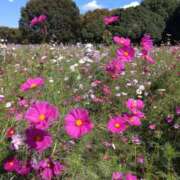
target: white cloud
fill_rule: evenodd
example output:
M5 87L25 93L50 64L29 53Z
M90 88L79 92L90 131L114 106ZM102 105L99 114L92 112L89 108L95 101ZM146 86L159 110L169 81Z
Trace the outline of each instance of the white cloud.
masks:
M96 0L93 0L87 3L88 4L83 5L82 9L85 11L91 11L96 9L100 9L104 7L103 6L99 4L98 4Z
M136 1L134 1L128 4L123 6L123 7L121 8L126 9L130 7L135 7L140 5L140 2Z
M14 2L14 0L7 0L10 2Z

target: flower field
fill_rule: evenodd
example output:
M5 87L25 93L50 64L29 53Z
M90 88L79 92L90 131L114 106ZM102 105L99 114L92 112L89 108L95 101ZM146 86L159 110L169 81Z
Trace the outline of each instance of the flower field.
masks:
M45 180L54 179L77 180L120 180L124 179L131 180L139 179L152 180L159 180L163 179L176 180L180 178L180 172L179 168L180 154L179 132L180 126L180 83L179 76L180 46L171 46L153 47L151 38L146 34L141 41L141 47L134 47L129 39L114 37L115 44L111 46L84 44L79 44L66 46L53 44L31 45L0 45L0 180L33 179L39 178Z

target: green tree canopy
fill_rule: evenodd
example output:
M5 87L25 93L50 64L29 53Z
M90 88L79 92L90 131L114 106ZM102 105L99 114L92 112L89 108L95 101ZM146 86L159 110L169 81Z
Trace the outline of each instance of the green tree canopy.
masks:
M166 20L169 18L177 7L179 2L180 2L179 0L145 0L142 2L142 6L143 6L147 9L160 15Z
M167 22L166 30L166 34L167 33L171 34L171 38L173 42L180 41L180 4L176 9L173 14L169 19Z
M34 31L30 26L30 21L36 16L43 14L47 16L46 26L47 28L47 40L49 40L54 37L57 40L61 42L70 42L78 39L80 30L80 19L79 10L74 2L71 0L30 0L26 5L21 11L21 17L19 25L23 36L33 43L41 42L43 38L43 34L38 32L40 31Z
M105 26L103 22L103 18L111 14L111 12L106 9L98 9L94 11L90 11L86 13L86 14L82 16L82 30L81 32L83 41L86 42L102 42L103 38L103 34L105 30Z
M130 8L123 10L122 9L116 10L115 15L119 15L121 18L121 20L115 25L110 27L110 29L113 34L117 34L125 37L129 37L133 40L135 41L139 41L142 36L146 33L151 34L155 41L157 41L161 40L161 37L163 32L165 28L165 23L162 17L159 15L147 9L142 6L137 6L139 7L131 8Z

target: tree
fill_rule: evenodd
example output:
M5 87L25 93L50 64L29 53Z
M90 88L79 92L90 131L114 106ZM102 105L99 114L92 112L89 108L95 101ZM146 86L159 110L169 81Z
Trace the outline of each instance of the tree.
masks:
M162 34L165 28L165 22L163 18L159 15L147 9L142 6L137 6L139 7L124 9L125 10L120 9L116 10L115 15L116 15L120 16L121 20L116 24L114 26L110 26L110 28L109 28L113 35L117 34L122 36L131 38L132 40L136 42L140 40L142 36L146 33L151 34L151 35L154 39L157 42L161 40Z
M30 27L30 22L33 18L42 14L47 16L47 20L45 25L47 29L47 41L51 40L53 37L57 41L61 42L65 42L74 41L78 39L80 30L80 19L79 10L74 2L71 0L30 0L26 5L21 11L21 18L19 24L20 29L23 37L28 39L30 42L34 43L38 43L42 41L44 36L43 35L40 31L32 29L32 27Z
M180 41L180 4L176 9L173 14L169 19L167 22L166 30L165 32L169 34L171 34L171 38L173 42Z
M94 42L99 43L103 41L103 34L105 30L105 26L103 22L103 18L111 14L107 9L98 9L94 11L90 11L86 13L86 14L82 16L82 28L81 33L83 42Z
M166 20L171 16L177 7L180 1L180 0L145 0L142 2L142 6L143 6L147 9L160 15Z

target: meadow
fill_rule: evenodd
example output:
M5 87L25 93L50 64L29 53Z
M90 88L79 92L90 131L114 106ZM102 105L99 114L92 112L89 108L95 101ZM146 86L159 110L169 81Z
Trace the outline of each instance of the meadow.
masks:
M107 64L116 54L117 45L110 46L86 44L80 44L66 46L53 44L31 45L9 45L1 43L0 48L0 180L6 180L35 179L43 176L42 173L49 175L43 168L39 169L32 165L47 157L52 157L51 168L56 166L53 161L61 162L61 167L55 179L76 180L109 180L107 179L120 180L122 175L126 179L162 180L160 179L176 180L180 178L180 172L179 168L180 154L179 152L180 146L179 140L180 136L179 130L180 126L180 83L179 76L180 46L168 46L154 47L152 53L155 63L150 64L141 57L140 47L136 47L136 53L133 61L126 64L125 70L117 76L112 76L112 71L107 69ZM45 101L52 105L59 111L59 116L48 126L48 130L52 137L51 145L44 149L39 153L36 148L27 143L27 134L26 129L30 127L27 115L28 109L34 105L38 101ZM107 127L109 120L119 116L128 116L131 110L127 104L128 99L139 100L144 103L144 108L140 108L143 114L138 125L126 124L120 133L113 130ZM78 108L82 108L88 111L90 120L93 125L88 127L88 131L80 135L75 135L67 130L66 123L67 116L71 110ZM26 161L25 170L17 173L13 168L7 173L5 166L10 156L24 162ZM23 89L22 84L26 82L30 78L35 78L40 77L44 80L39 86L32 84L28 89ZM76 125L81 126L81 119L76 119ZM43 123L41 130L47 129ZM39 119L44 120L43 113ZM117 129L119 124L114 124Z

